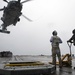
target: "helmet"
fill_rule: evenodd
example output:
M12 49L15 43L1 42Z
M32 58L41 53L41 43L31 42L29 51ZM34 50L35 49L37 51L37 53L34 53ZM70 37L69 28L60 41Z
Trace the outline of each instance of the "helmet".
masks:
M52 33L53 35L57 35L57 31L55 29Z
M71 32L74 34L75 34L75 29Z

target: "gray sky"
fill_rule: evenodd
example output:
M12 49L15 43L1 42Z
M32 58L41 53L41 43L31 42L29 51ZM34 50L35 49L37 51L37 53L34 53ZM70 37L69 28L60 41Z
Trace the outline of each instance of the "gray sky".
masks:
M12 32L8 35L9 34L4 34L0 33L0 51L11 51L14 53L12 54L23 55L21 54L30 55L38 55L42 54L47 55L51 55L51 45L49 41L51 36L52 36L52 32L53 30L57 30L59 38L60 36L63 42L64 43L60 45L62 55L63 54L69 53L69 48L66 42L72 35L72 31L75 27L75 0L34 0L23 4L23 11L22 9L23 14L32 20L34 21L32 22L27 21L24 17L21 16L20 18L21 18L20 22L17 23L16 26L12 26L12 25L8 27L8 31L9 30ZM5 5L6 7L7 3L6 3L1 0L0 1L0 8L1 8ZM72 53L75 53L75 49L73 45L72 48ZM0 17L2 16L2 12L0 12ZM2 24L2 21L0 21L0 24Z

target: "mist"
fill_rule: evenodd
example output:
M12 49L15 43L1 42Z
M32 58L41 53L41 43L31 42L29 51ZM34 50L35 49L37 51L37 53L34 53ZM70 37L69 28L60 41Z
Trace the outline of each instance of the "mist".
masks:
M51 55L51 45L50 41L49 41L52 35L53 30L57 30L58 34L58 36L62 39L63 43L60 45L61 53L62 54L70 53L69 52L69 48L67 44L67 40L72 36L72 30L75 29L75 0L34 0L27 2L23 4L23 6L22 13L30 19L33 21L31 22L29 21L22 16L19 18L21 19L20 22L17 23L16 26L14 26L10 25L7 29L8 30L12 33L8 34L0 33L0 51L9 51L13 52L14 55L42 55L40 54L47 55ZM8 4L1 0L0 1L0 8L1 8L7 5ZM75 48L72 44L72 52L74 55L75 51ZM0 15L1 18L3 13L3 12L1 10ZM2 21L0 21L0 24L2 24Z

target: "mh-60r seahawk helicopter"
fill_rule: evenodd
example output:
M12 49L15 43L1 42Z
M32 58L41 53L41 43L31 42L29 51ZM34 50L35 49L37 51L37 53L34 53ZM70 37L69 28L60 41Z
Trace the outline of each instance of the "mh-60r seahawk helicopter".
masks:
M31 0L26 0L22 2L20 1L22 0L15 1L13 0L8 2L7 0L2 0L8 3L7 7L4 6L1 10L0 8L0 11L3 11L3 17L2 15L1 19L3 22L3 24L1 26L0 32L4 33L8 33L9 35L10 31L7 31L7 27L11 25L14 25L15 26L18 21L19 23L20 19L19 17L22 15L22 11L21 13L22 9L22 4ZM27 20L31 21L33 20L31 20L25 16L23 15Z

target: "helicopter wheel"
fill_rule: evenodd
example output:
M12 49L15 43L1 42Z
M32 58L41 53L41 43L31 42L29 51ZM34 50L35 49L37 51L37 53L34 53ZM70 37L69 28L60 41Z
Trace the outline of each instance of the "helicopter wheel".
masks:
M20 18L18 18L18 21L20 21Z
M6 25L5 27L3 23L2 25L2 30L4 31L8 30L6 28Z

